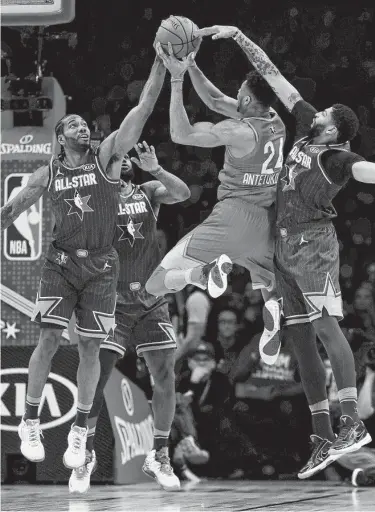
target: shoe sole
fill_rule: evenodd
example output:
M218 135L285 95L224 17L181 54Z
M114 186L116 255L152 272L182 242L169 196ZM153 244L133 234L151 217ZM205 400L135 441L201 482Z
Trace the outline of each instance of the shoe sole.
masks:
M372 437L368 432L365 437L362 440L347 448L339 450L334 450L330 449L329 452L330 455L340 455L340 456L345 454L350 453L357 451L363 446L368 444L372 441Z
M181 488L179 484L179 486L171 487L166 487L161 484L153 473L147 471L146 469L142 468L142 470L146 475L154 480L163 490L170 491L179 491Z
M316 466L311 470L307 471L302 474L298 473L298 478L302 480L306 479L323 470L331 464L341 456L337 455L332 455L327 458L324 462L317 466Z
M232 270L233 266L232 262L228 256L223 254L217 259L216 263L210 271L208 277L207 288L209 295L213 298L217 298L222 295L225 291L227 287L228 275ZM216 284L215 279L212 278L212 273L217 271L219 275L217 276L221 281L221 285Z
M193 456L189 456L185 455L186 460L192 464L197 465L199 465L207 463L209 459L209 456L198 456L200 455Z
M266 302L263 308L263 315L264 327L267 331L271 332L275 330L274 334L269 338L267 338L267 333L263 332L259 342L259 350L261 358L266 364L271 365L275 364L279 355L281 347L280 335L280 320L281 312L279 304L276 301L272 300ZM276 336L280 337L279 338L278 343L278 349L276 353L272 355L266 354L263 349L270 343L273 342ZM271 328L268 327L272 322ZM277 319L275 324L275 318Z

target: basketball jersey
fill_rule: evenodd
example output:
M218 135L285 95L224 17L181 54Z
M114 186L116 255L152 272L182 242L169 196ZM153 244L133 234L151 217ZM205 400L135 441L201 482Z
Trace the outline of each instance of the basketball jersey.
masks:
M48 188L55 220L55 225L53 234L56 244L77 249L95 250L112 246L116 227L116 215L118 204L119 181L111 180L102 170L96 154L91 151L87 158L87 162L75 168L70 168L56 158L52 158L49 167L50 174Z
M350 149L348 143L315 145L308 143L308 136L295 142L287 158L279 179L277 190L277 227L286 229L306 223L328 221L337 215L332 203L333 199L342 187L332 182L325 172L321 160L323 154L327 151L335 150L340 151L346 151Z
M150 199L147 195L146 191L140 185L133 185L131 192L125 195L121 192L119 196L117 218L117 227L114 245L119 254L120 264L120 271L118 284L119 290L124 289L124 291L136 291L144 286L153 271L159 264L162 258L157 239L157 217L151 205Z
M275 201L277 180L283 164L283 148L286 134L284 125L280 117L275 111L271 109L271 117L267 119L258 117L245 118L238 122L245 123L254 133L256 144L252 152L242 157L235 157L231 152L230 147L226 147L224 165L219 174L218 200L223 200L227 198L239 198L244 201L263 207L270 207Z

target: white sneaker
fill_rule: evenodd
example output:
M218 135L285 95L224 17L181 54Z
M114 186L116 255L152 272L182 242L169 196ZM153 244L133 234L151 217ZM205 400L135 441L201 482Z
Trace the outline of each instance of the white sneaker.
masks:
M269 299L264 305L263 311L264 329L259 344L259 350L261 358L266 364L271 365L275 364L280 352L281 345L280 334L280 324L281 310L279 302L274 299Z
M68 447L64 454L63 458L63 462L66 467L70 469L77 469L84 465L85 465L86 455L86 446L87 434L88 430L86 426L85 428L72 425L71 429L68 436Z
M69 481L69 489L70 493L85 493L89 490L90 486L90 480L91 474L95 471L97 467L97 463L96 454L93 449L91 453L86 449L86 457L85 464L77 469L73 469Z
M223 294L226 290L228 282L228 278L227 275L232 271L233 265L231 259L227 255L223 254L212 262L204 266L202 270L202 274L207 277L207 289L209 294L212 298L216 298Z
M180 489L180 482L177 476L175 475L171 466L167 446L157 451L154 449L148 454L142 468L143 472L156 480L156 481L164 490L173 491Z
M41 436L43 437L40 427L40 419L30 419L24 420L22 417L22 420L18 427L18 434L21 440L21 447L20 445L21 452L26 459L33 462L40 462L44 460L45 456L45 450L43 445L41 441Z

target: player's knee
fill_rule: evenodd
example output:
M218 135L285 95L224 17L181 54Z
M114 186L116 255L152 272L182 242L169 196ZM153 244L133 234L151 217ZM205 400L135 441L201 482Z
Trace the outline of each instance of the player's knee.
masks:
M331 340L334 341L337 339L337 331L340 330L338 323L336 318L327 316L318 319L313 322L313 326L317 335L324 344L329 343Z
M167 270L160 266L158 266L145 284L145 288L148 293L155 296L162 296L169 291L165 288L164 280Z
M153 378L155 387L156 387L166 393L174 392L175 386L175 373L174 369L175 363L175 349L165 349L167 350L152 351L145 355L146 361Z
M99 359L100 345L101 340L98 338L92 338L81 336L79 336L78 344L78 348L79 352L81 358L90 359Z
M52 358L58 349L63 329L61 328L41 328L40 336L38 344L42 351L44 356Z

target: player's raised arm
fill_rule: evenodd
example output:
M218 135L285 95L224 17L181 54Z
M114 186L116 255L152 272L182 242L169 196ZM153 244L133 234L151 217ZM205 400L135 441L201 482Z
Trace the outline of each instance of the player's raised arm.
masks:
M47 165L39 168L31 175L27 184L14 198L2 207L0 211L1 219L1 229L6 229L17 219L20 214L29 208L41 197L48 186L49 178L49 167Z
M131 160L139 166L143 170L149 173L157 179L142 185L150 192L150 196L154 204L171 204L181 202L187 200L190 196L190 191L187 185L179 178L163 169L160 165L156 156L154 146L149 146L145 141L134 146L139 158L132 157Z
M226 95L221 91L208 79L197 65L195 59L196 52L192 52L186 59L189 74L194 88L202 101L212 110L226 116L237 119L241 119L241 115L237 110L237 100Z
M145 124L152 112L161 91L165 76L165 68L162 61L156 56L148 79L141 94L138 105L133 108L127 115L121 124L118 130L114 132L105 139L100 146L99 153L99 159L102 166L107 172L112 179L119 179L121 170L121 163L123 158L130 150L139 139ZM110 165L116 162L120 165Z
M289 81L284 77L262 49L247 37L236 27L215 25L215 26L204 28L197 31L197 35L202 36L206 36L213 35L212 39L229 38L233 38L242 49L256 70L263 76L280 100L289 111L292 111L295 104L302 99L301 95Z
M230 146L235 145L238 140L242 140L243 144L243 137L238 137L238 131L244 131L242 135L249 138L249 151L251 151L250 145L254 141L250 140L253 136L252 132L245 127L239 126L232 120L228 119L216 124L206 122L202 122L192 125L189 120L183 102L183 80L187 67L186 61L180 61L174 57L172 48L169 44L169 55L164 53L159 43L157 45L157 51L171 75L170 127L171 137L173 141L179 144L201 147L216 147L226 145Z

